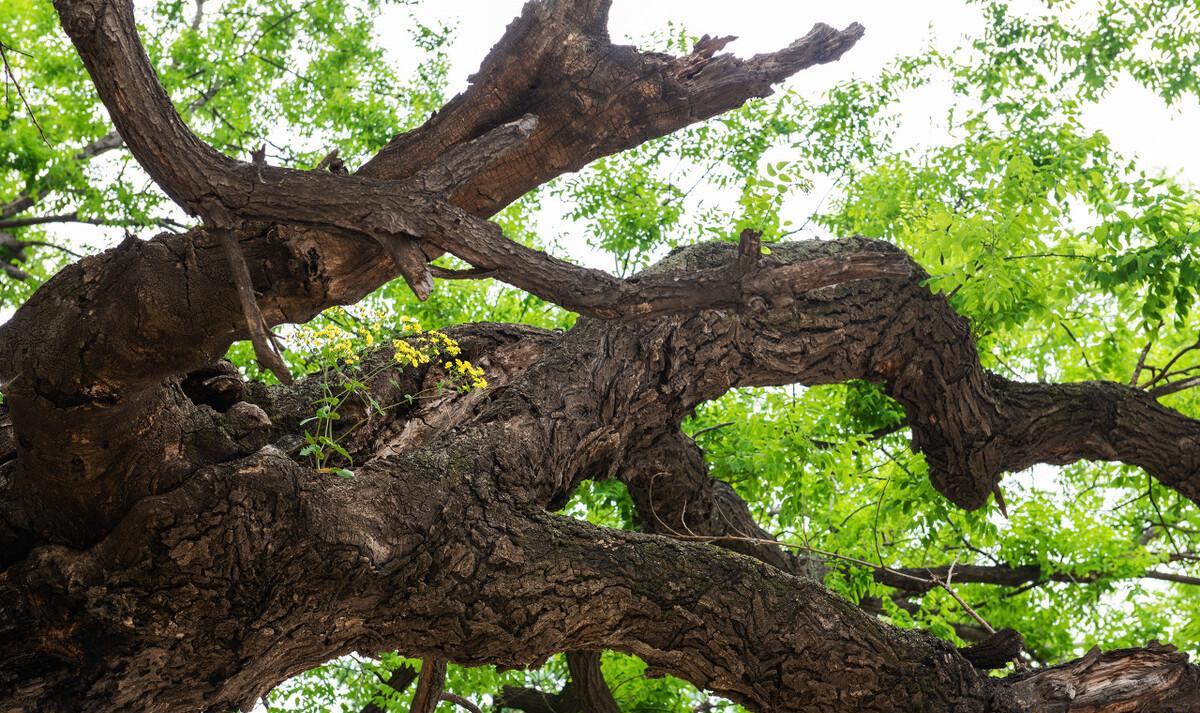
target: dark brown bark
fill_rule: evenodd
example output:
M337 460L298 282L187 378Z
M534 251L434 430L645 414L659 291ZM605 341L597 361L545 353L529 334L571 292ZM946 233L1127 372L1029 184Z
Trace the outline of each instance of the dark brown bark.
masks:
M433 713L441 699L444 688L447 669L447 663L444 659L427 658L422 663L416 689L410 707L410 713Z
M910 592L924 592L935 587L938 580L945 581L951 577L955 582L991 584L1011 587L1048 582L1075 583L1087 583L1111 577L1104 572L1090 572L1075 574L1064 572L1052 572L1044 573L1038 564L1017 566L1003 565L963 565L880 569L875 572L876 581ZM1200 585L1200 579L1151 569L1134 576L1150 579Z
M997 669L1004 668L1021 654L1024 648L1023 637L1016 631L1010 628L1006 628L994 632L983 640L959 650L960 654L978 669Z
M812 564L765 543L728 542L720 549L679 537L763 534L732 490L708 476L699 450L678 431L695 406L740 386L872 379L899 400L937 488L964 508L982 505L1005 470L1091 458L1135 463L1193 500L1200 498L1200 425L1127 385L1013 383L983 372L966 323L923 285L924 271L891 245L863 239L786 244L761 257L753 232L740 243L690 246L629 281L577 267L508 241L485 216L553 176L736 106L801 68L838 58L862 33L822 26L781 52L742 60L716 53L726 41L706 39L687 57L671 58L609 43L604 0L553 0L528 4L465 91L421 128L395 140L356 175L294 171L234 161L200 142L172 110L140 45L128 0L57 0L60 16L130 150L175 201L203 217L211 229L138 241L80 261L49 281L0 331L0 375L11 410L0 418L0 699L28 711L215 711L247 706L285 677L343 653L397 648L428 661L527 666L568 650L578 706L600 712L615 708L591 653L609 649L637 654L652 666L761 711L1058 711L1068 688L1093 711L1178 711L1200 704L1197 668L1163 647L1097 654L1055 669L1007 679L989 678L953 647L924 634L891 629L803 575ZM410 405L373 418L345 440L360 465L351 481L323 476L295 457L295 443L317 387L313 380L271 389L243 384L218 358L249 331L216 230L232 230L266 324L305 321L327 306L352 302L400 272L420 297L433 283L427 257L446 249L481 270L584 315L565 335L500 324L454 329L466 355L487 370L489 389ZM616 532L551 515L584 479L613 477L628 483L645 533ZM385 403L439 378L436 366L387 372L367 386ZM438 675L430 664L421 706L437 703ZM367 358L389 363L386 349Z
M621 713L601 672L601 658L598 652L573 651L566 654L570 679L560 692L550 692L528 687L506 687L496 701L497 710L518 710L527 713Z
M419 675L418 671L410 666L402 665L393 671L385 683L387 687L398 693L404 692L412 683L416 681ZM384 709L373 703L365 706L360 713L387 713Z
M621 713L603 676L601 668L601 656L599 652L587 651L576 651L565 654L571 679L581 701L581 713Z
M7 621L4 640L46 642L34 655L71 667L70 681L90 681L89 698L131 708L244 704L288 671L346 651L404 645L408 652L465 662L528 665L561 648L631 650L655 666L762 710L800 710L812 700L851 710L1015 710L1011 691L985 677L944 643L887 629L810 581L701 545L606 531L540 514L539 506L559 501L582 476L597 477L642 453L640 443L705 398L736 383L731 374L762 384L778 371L760 366L765 353L737 322L763 318L711 311L627 323L586 320L561 337L514 329L515 342L492 338L490 343L542 356L509 377L497 373L497 387L442 408L458 417L412 434L380 427L367 452L393 452L369 462L350 483L321 478L269 447L227 466L214 466L165 495L141 500L104 542L84 552L42 546L4 574L9 596L23 604ZM261 402L273 422L288 422L289 389L279 388ZM788 260L862 246L854 242L779 249ZM703 259L735 258L732 247L699 248ZM70 651L92 651L82 678ZM88 612L64 633L63 611ZM1157 654L1138 665L1177 665ZM789 350L787 334L777 333L772 348ZM818 350L822 366L837 361L828 350ZM456 602L487 602L487 609L463 608Z

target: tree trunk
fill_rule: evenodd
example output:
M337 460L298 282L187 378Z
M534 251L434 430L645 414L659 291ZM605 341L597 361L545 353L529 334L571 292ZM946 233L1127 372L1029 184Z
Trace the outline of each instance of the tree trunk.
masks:
M11 408L0 419L0 696L8 709L31 711L220 711L249 707L280 680L342 654L396 649L431 661L527 667L565 650L585 709L613 710L591 652L614 649L758 711L1185 711L1200 707L1200 676L1185 656L1163 646L1090 655L1056 668L1001 679L989 677L953 647L926 634L890 628L807 577L813 563L783 554L766 539L731 489L710 479L698 449L679 432L679 423L701 403L741 386L875 380L906 407L914 447L926 455L935 487L963 508L982 505L1006 470L1092 458L1135 463L1194 501L1200 496L1200 425L1132 388L1106 383L1058 385L1013 383L982 371L966 322L923 285L924 271L891 245L859 238L790 244L760 256L756 236L684 249L629 281L585 270L508 241L485 216L556 175L740 105L801 68L837 59L863 32L820 26L784 50L743 60L716 53L725 41L709 39L675 59L608 43L604 0L532 1L489 56L469 89L419 129L397 138L353 177L240 164L201 143L174 113L140 45L129 0L57 0L62 20L130 150L170 196L206 221L207 229L120 244L53 277L0 331L0 373ZM266 323L302 321L332 305L353 301L400 273L420 293L433 283L427 258L448 250L479 269L585 315L565 335L512 325L472 325L449 330L491 383L488 389L389 411L346 438L359 466L352 480L315 472L295 451L318 384L312 380L270 389L243 383L216 359L250 331L216 231L233 230ZM625 480L646 533L615 532L553 514L585 479ZM436 364L401 369L388 347L367 356L373 396L388 403L444 377ZM729 536L723 548L692 540Z

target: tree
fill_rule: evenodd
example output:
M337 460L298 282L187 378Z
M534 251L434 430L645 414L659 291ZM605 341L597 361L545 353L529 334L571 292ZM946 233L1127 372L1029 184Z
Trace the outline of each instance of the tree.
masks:
M375 91L399 87L369 44L370 13L328 43L312 42L301 73L287 39L324 33L346 7L270 7L259 16L232 2L205 43L202 1L190 19L179 2L161 5L162 32L143 42L128 0L57 0L55 12L118 132L67 100L50 117L87 138L81 149L41 145L34 102L9 113L20 194L6 204L4 231L91 218L106 202L79 165L122 144L168 198L201 222L76 260L28 294L9 284L21 306L2 327L0 692L13 710L223 710L249 706L288 677L346 654L396 651L422 659L419 672L393 655L381 660L392 691L412 688L412 710L431 711L445 696L448 664L527 668L563 652L569 681L561 690L504 689L497 705L520 710L616 710L599 651L636 655L650 677L669 675L758 711L1187 711L1200 705L1200 671L1171 645L1128 641L1153 630L1195 646L1195 503L1200 501L1200 423L1193 419L1196 199L1178 182L1141 174L1081 123L1062 93L1102 93L1122 66L1170 100L1195 89L1174 74L1189 52L1188 7L1109 3L1093 35L1054 22L1028 23L989 5L989 31L969 63L935 53L899 60L873 81L840 84L823 104L757 101L790 75L850 51L864 28L819 26L783 50L742 60L722 52L730 38L702 37L682 53L645 52L609 41L606 0L531 1L498 41L466 91L386 143L388 105L341 82L349 66ZM890 151L886 112L938 69L983 103L954 124L962 138L918 156ZM589 171L553 184L619 260L619 276L575 266L529 244L526 194L591 163ZM237 160L221 152L271 121L250 111L254 84L279 87L270 106L339 135L347 156L384 145L351 174L334 151ZM1081 640L1055 619L1141 577L1164 583L1171 610L1096 626L1125 648L1076 650ZM560 309L520 324L486 321L437 329L339 306L427 299L426 315L461 319L482 304L519 319L536 302L478 285L492 277ZM818 219L843 239L787 241L780 204L806 176L845 175L839 204ZM686 190L657 171L664 156L685 157L740 191L736 208L687 223ZM155 199L126 194L110 224L176 226ZM36 240L5 232L8 274L22 284L50 271L25 253ZM419 111L437 100L439 31L425 29L431 84L399 95ZM1072 465L1054 475L1058 499L1001 476L1039 464ZM308 347L281 354L270 327L312 321ZM1161 66L1129 53L1171 19ZM16 219L42 200L79 202L64 213ZM83 79L65 63L44 76L80 93ZM1041 80L1046 64L1079 70L1053 86ZM778 137L793 140L791 159L766 161ZM801 401L779 390L730 391L813 385ZM177 111L207 120L206 142ZM25 31L50 15L22 7ZM173 104L147 51L179 95ZM1067 212L1072 203L1092 212L1090 224ZM6 39L6 73L20 66Z

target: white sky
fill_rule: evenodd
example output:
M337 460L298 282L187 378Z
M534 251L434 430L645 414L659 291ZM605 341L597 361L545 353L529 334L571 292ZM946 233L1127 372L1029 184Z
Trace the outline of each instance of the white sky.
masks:
M845 0L835 4L769 0L743 0L733 3L721 0L614 0L609 29L615 41L632 43L675 22L694 34L734 35L740 38L727 49L740 56L777 50L806 33L818 21L841 27L856 21L866 26L866 35L840 61L803 70L785 84L812 99L836 83L854 76L872 78L888 61L900 55L917 53L931 44L947 50L963 44L966 37L979 36L984 24L978 6L958 1L899 2L883 0ZM1140 157L1139 165L1148 170L1166 172L1200 185L1200 140L1193 138L1200 119L1200 106L1194 98L1179 108L1168 109L1161 100L1132 81L1124 81L1103 101L1083 113L1087 127L1104 131L1122 154ZM425 23L442 22L456 27L451 52L450 94L458 93L510 21L520 13L525 0L460 0L456 2L426 2L414 10L406 7L391 8L380 28L384 37L405 37L411 12ZM911 93L905 101L897 139L900 146L929 145L945 139L944 115L952 100L948 88L934 84ZM557 219L565 207L545 198L538 228L560 255L601 269L612 269L611 259L587 248L582 227ZM809 193L790 200L784 215L801 225L828 195L831 184L818 182ZM419 57L401 42L394 47L394 58L402 65L414 65ZM1036 0L1016 0L1014 4L1030 12L1038 11Z
M838 62L806 69L786 84L811 97L840 80L854 76L871 77L889 60L901 54L916 53L932 42L946 50L960 43L964 36L977 35L983 24L978 7L959 1L897 2L893 0L843 0L837 3L813 3L779 0L614 0L609 32L616 41L633 41L666 27L669 21L684 26L693 34L736 35L739 39L727 48L740 56L776 50L805 34L816 21L842 27L856 20L867 28L864 38ZM1200 141L1196 137L1200 108L1194 99L1179 110L1169 110L1153 94L1130 81L1122 83L1108 98L1085 114L1089 127L1105 131L1122 152L1140 155L1146 167L1181 173L1195 183L1200 183ZM449 2L425 2L415 13L423 21L441 20L458 28L451 51L451 91L457 93L510 21L519 14L524 0L461 0ZM916 96L912 106L906 107L906 118L924 117L933 112L939 119L944 105L932 95L926 103ZM408 8L397 8L383 30L384 36L402 36ZM909 126L910 136L919 141L919 128ZM1017 6L1033 9L1037 3L1015 2ZM398 47L397 59L412 61ZM938 130L926 123L925 130Z
M984 24L978 6L955 0L901 2L882 0L845 0L834 4L771 0L614 0L609 29L615 41L632 43L675 22L694 34L735 35L739 38L727 49L740 56L777 50L806 33L818 21L841 27L856 21L866 26L866 34L840 61L803 70L785 84L811 99L838 82L855 76L872 78L888 61L900 55L917 53L930 44L948 50L979 34ZM1193 98L1181 108L1168 109L1159 98L1130 80L1122 83L1103 102L1084 111L1084 122L1091 128L1104 131L1123 154L1139 157L1142 168L1174 174L1193 184L1200 184L1200 141L1194 137L1200 121L1200 104ZM511 20L518 15L525 0L425 0L416 8L402 6L387 8L378 32L400 68L412 68L421 58L407 37L412 15L427 23L439 22L456 27L450 51L450 94L457 93ZM929 145L945 140L944 114L952 99L947 88L933 84L906 96L897 141L902 146ZM545 198L538 226L543 238L560 255L601 269L612 269L612 259L587 248L583 226L559 219L566 206ZM836 191L829 181L818 181L808 193L793 197L785 206L784 215L799 225ZM121 231L72 225L50 228L69 244L108 247L120 239ZM1036 0L1014 0L1015 5L1032 13L1041 4ZM0 322L11 314L11 308L0 308Z
M810 98L839 81L853 76L872 77L890 58L919 51L931 42L946 50L961 43L965 35L977 35L983 24L977 7L950 0L899 2L892 0L843 0L837 3L807 3L779 0L615 0L610 23L611 35L618 41L634 41L675 22L695 34L733 34L740 38L728 48L740 56L779 49L807 32L817 20L839 27L857 20L867 28L864 38L838 62L804 70L787 84ZM1158 98L1129 80L1120 84L1102 103L1085 111L1086 125L1105 132L1122 153L1140 157L1143 168L1165 171L1200 185L1200 140L1195 138L1200 121L1200 107L1195 99L1176 109L1167 109ZM414 12L424 22L439 20L457 27L451 51L451 93L457 93L510 21L518 15L524 0L428 0ZM908 144L933 143L945 134L940 124L948 96L935 88L914 93L905 107L900 140ZM408 45L409 8L391 8L379 29L386 42L394 42L394 57L400 64L411 66L418 59ZM567 239L558 245L571 256L606 268L585 245L577 228L552 224L554 232L567 231ZM826 189L816 185L803 212L810 212ZM0 320L9 316L0 308Z

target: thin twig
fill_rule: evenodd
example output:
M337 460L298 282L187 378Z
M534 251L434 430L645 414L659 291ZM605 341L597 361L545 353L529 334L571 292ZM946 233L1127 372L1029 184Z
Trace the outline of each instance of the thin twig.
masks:
M938 586L946 591L976 622L990 634L994 634L995 630L981 615L958 595L950 586L948 582L944 582L931 574L930 580Z
M48 146L52 146L45 135L44 131L24 93L22 88L9 62L7 52L10 50L26 56L31 56L29 54L0 42L0 56L6 76L6 93L9 80L12 84L24 107L43 142Z
M1147 356L1154 342L1152 337L1141 351L1134 370L1131 377L1130 386L1137 387L1141 373L1144 369Z
M1069 327L1061 318L1056 321L1064 330L1070 339L1079 348L1080 354L1092 375L1095 376L1099 374L1088 357L1087 352L1084 346Z
M481 709L469 700L461 696L450 693L441 693L440 700L452 703L467 710L471 713L482 713Z
M1163 529L1172 548L1172 549L1178 555L1181 551L1173 536L1168 528L1164 517L1154 496L1153 487L1154 489L1154 480L1147 474L1147 481L1148 485L1147 492L1149 501L1159 520L1159 524L1163 526Z
M735 424L732 422L724 422L699 429L690 436L693 440L701 435L721 429Z
M17 240L15 241L20 247L30 246L50 248L58 250L78 259L82 259L83 255L63 246L46 241L34 240Z
M1164 380L1172 375L1171 368L1176 362L1186 354L1193 350L1200 349L1200 338L1197 341L1181 350L1172 357L1167 363L1150 381L1146 383L1145 388L1149 389L1159 382Z

